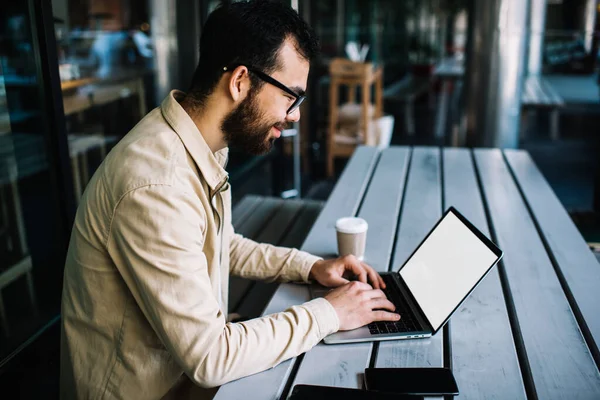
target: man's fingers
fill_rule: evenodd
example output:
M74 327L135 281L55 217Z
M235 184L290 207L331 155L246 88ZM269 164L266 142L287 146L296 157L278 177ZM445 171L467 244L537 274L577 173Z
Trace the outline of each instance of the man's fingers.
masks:
M383 288L385 288L385 284L377 271L376 271L371 267L367 264L361 261L361 265L364 270L367 271L368 277L374 288L378 289Z
M376 309L382 309L391 311L395 311L395 307L393 303L388 300L384 298L377 298L372 300L371 305L371 309L375 310Z
M350 282L350 284L360 291L365 291L369 292L373 291L373 290L372 286L367 283L362 282L358 281L354 281Z
M399 314L385 311L374 311L373 314L373 321L397 321L401 318Z
M369 267L368 268L368 273L370 281L371 281L374 288L378 289L382 288L380 278L378 273L373 269Z
M331 287L341 286L346 284L350 281L341 276L339 276L333 275L329 277L329 280L328 285Z
M365 283L369 283L367 278L367 274L365 270L359 266L353 265L353 271L359 281Z
M378 273L378 280L379 278L381 288L384 289L386 288L386 285L382 277Z
M368 292L368 297L370 300L379 299L387 299L387 298L384 292L383 292L379 289L373 289Z

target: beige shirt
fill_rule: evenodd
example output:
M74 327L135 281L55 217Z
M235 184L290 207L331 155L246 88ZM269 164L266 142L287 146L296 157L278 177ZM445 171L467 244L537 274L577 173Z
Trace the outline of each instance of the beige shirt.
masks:
M307 281L310 269L318 258L301 251L256 243L235 233L231 224L231 199L227 173L223 168L227 157L227 149L212 153L192 120L175 99L181 92L172 92L157 109L153 110L116 145L93 176L84 193L76 215L65 267L62 304L61 393L62 398L125 399L173 398L174 388L186 377L200 387L209 388L262 371L310 349L325 336L338 330L339 324L336 312L327 300L317 299L279 313L241 323L226 323L229 273L258 280Z

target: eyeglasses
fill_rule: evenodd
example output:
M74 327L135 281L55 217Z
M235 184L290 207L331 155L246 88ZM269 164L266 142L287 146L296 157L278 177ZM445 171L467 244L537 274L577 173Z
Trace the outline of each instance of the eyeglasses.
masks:
M248 70L253 73L265 82L270 84L282 90L296 99L294 101L288 109L286 113L288 115L294 112L302 103L306 98L306 96L297 93L282 83L278 81L270 76L257 69L250 67L246 66ZM237 65L233 67L224 67L223 71L233 70L240 65Z

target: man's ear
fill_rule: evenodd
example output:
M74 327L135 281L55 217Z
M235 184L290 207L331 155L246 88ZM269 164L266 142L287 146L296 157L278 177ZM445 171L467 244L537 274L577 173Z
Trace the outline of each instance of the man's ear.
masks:
M243 66L239 66L232 71L229 80L228 89L232 99L236 102L243 100L249 92L251 83L250 80L247 67Z

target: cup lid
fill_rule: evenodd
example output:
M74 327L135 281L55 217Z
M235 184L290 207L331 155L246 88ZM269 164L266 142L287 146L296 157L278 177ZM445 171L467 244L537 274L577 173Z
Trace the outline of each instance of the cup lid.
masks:
M346 217L336 220L336 230L342 233L355 234L364 232L368 230L368 223L364 219L356 217Z

